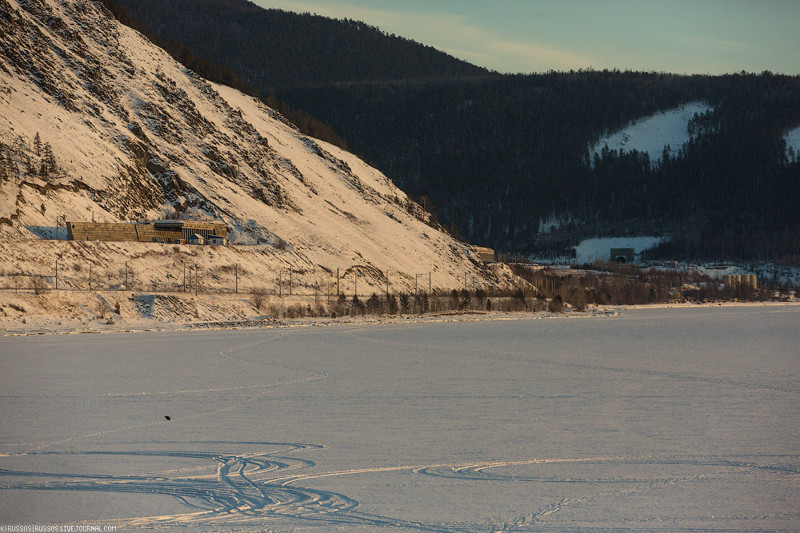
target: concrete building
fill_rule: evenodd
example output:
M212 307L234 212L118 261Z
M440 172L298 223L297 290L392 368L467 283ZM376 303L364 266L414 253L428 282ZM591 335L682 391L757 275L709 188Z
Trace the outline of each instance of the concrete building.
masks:
M493 249L485 247L475 246L473 248L478 255L481 260L485 263L491 263L496 261L495 257L495 253Z
M635 252L633 248L610 248L610 260L613 262L628 264L633 264L635 257Z
M171 220L162 220L152 222L134 223L67 222L67 237L71 240L138 242L155 242L175 244L188 243L192 236L196 235L204 242L208 241L209 236L214 235L221 239L224 243L227 239L227 226L221 221Z

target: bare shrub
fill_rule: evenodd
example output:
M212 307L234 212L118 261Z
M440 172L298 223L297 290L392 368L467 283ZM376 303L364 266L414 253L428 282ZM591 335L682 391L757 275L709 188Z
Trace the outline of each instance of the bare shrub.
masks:
M285 314L286 318L302 318L306 316L308 311L309 310L301 305L298 304L287 307Z
M235 275L238 271L238 276L241 277L246 276L250 274L249 270L244 267L245 266L234 264L224 265L217 267L217 271L221 274L230 275Z
M95 303L95 310L99 318L105 318L107 313L110 311L110 307L107 301L102 298L98 298Z
M19 273L14 273L8 276L10 278L15 291L16 294L22 285L23 279L23 275Z
M267 296L267 290L263 287L253 287L250 292L251 297L251 301L256 308L256 309L260 311L266 302Z
M50 290L50 286L45 280L43 276L33 276L31 279L31 287L36 295L40 295Z
M546 301L542 298L541 299L537 297L531 304L531 308L533 312L538 312L543 311L547 309L547 305Z
M563 301L560 295L556 295L548 304L548 311L555 313L563 313Z

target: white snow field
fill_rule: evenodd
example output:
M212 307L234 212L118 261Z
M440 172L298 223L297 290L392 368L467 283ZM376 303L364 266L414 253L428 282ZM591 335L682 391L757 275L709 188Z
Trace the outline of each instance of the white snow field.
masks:
M684 104L675 108L634 121L621 131L611 133L601 139L593 146L591 151L592 155L600 152L606 145L611 150L623 150L627 152L634 150L648 153L653 166L657 164L662 160L664 147L669 145L672 152L677 152L683 144L689 141L688 124L695 113L702 114L712 108L701 100Z
M784 136L784 140L786 143L786 148L787 156L791 157L791 154L797 154L800 150L800 126L797 127L786 132Z
M800 306L632 309L613 317L351 327L13 337L0 338L0 515L2 524L114 525L122 532L148 527L163 530L321 532L326 531L484 532L501 531L800 531Z

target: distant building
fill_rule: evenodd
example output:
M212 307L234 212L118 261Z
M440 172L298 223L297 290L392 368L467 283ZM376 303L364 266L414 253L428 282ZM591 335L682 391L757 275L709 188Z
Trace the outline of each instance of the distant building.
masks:
M201 236L197 234L192 234L187 242L192 245L200 245L204 244L205 241L202 236Z
M491 263L496 261L495 257L495 253L493 249L485 247L474 246L473 249L478 255L481 260L485 263Z
M612 262L627 264L633 264L635 257L635 253L633 248L610 248L610 258Z
M227 225L220 221L170 220L162 220L152 222L134 223L67 222L67 238L71 240L92 241L152 242L176 244L188 243L192 236L197 236L202 242L206 242L212 234L224 243L227 239Z
M227 240L223 237L217 235L211 234L212 235L208 235L207 242L210 245L225 245Z

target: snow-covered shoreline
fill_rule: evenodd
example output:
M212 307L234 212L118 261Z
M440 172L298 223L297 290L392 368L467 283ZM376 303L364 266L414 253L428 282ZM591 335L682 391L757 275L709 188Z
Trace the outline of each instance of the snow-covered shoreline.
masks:
M523 321L550 319L580 319L616 317L629 310L699 308L763 307L767 308L800 306L800 301L672 303L637 305L613 305L591 306L584 312L568 311L564 313L553 313L545 311L453 311L419 314L345 316L337 317L324 316L293 318L253 313L245 317L242 309L248 306L247 295L239 295L235 298L228 298L228 305L221 304L219 295L201 297L186 297L193 301L199 301L199 306L216 304L219 314L192 319L175 317L163 319L129 315L125 316L109 311L105 318L88 316L64 317L45 314L29 314L22 318L0 318L0 337L47 335L198 331L306 328L352 326L362 327L387 325L480 322ZM0 293L0 307L9 305L8 301Z

